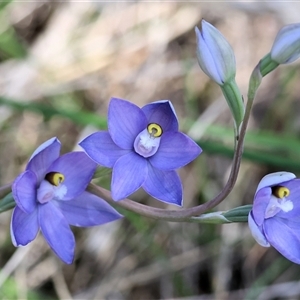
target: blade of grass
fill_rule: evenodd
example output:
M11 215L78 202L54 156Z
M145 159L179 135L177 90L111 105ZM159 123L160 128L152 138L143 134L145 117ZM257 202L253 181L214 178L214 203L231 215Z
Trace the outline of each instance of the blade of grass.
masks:
M58 116L69 119L75 123L81 125L93 125L100 129L106 129L107 127L106 118L100 116L96 114L84 111L75 111L57 108L55 108L49 105L35 102L22 102L14 101L9 99L1 98L0 96L0 104L11 108L17 111L29 111L37 113L43 115L45 119L49 119L54 116Z

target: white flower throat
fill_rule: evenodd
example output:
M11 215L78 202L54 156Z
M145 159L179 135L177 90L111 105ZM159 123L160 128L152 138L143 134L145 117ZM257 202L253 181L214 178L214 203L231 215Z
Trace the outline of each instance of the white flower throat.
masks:
M45 178L41 183L37 191L37 199L41 204L46 203L53 199L62 199L67 192L67 187L63 184L64 180L65 179L63 174L58 172L51 172L47 174L46 174Z
M161 136L163 132L162 127L159 125L155 123L151 123L147 126L148 127L138 134L134 142L134 148L136 152L137 153L142 156L146 158L151 156L155 154L157 151L159 147Z

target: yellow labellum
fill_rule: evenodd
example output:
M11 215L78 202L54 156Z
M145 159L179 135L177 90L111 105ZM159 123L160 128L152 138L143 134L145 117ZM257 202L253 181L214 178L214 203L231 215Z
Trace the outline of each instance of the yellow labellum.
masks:
M47 174L46 173L45 179L50 183L55 186L59 186L64 180L65 178L63 174L56 172L51 172Z
M163 131L160 125L159 125L155 123L150 123L147 127L147 129L150 135L154 137L160 137L162 135Z
M276 186L272 188L272 193L275 197L279 198L283 198L288 196L290 194L290 190L288 188L281 186Z

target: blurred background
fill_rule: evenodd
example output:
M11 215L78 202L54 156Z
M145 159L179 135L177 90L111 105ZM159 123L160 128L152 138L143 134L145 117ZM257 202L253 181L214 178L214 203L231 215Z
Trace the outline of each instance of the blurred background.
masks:
M23 170L32 152L44 141L56 135L61 140L63 152L72 151L80 140L94 131L106 128L106 116L109 99L113 96L127 99L140 106L156 100L169 99L174 105L180 120L181 128L198 142L204 150L198 159L179 172L184 184L184 207L199 205L217 195L227 181L233 154L233 124L229 110L218 86L207 78L197 64L195 52L196 47L194 27L200 24L202 18L216 26L225 36L235 51L237 64L237 82L243 95L247 95L248 79L255 65L270 50L278 30L286 24L299 22L300 2L209 2L77 1L50 1L0 1L0 185L8 184ZM0 299L170 299L185 300L208 299L298 299L300 294L300 266L291 263L271 248L263 248L254 241L246 224L211 225L158 222L125 211L126 219L92 229L73 228L77 242L75 262L71 265L64 265L51 251L41 235L28 246L15 249L11 242L9 230L11 211L0 216ZM284 170L300 174L300 107L299 62L292 65L281 67L264 78L255 103L246 140L244 157L237 183L232 193L216 210L224 210L245 204L251 204L258 183L264 174ZM142 191L137 191L131 198L152 206L170 208L150 198ZM109 177L97 182L109 189Z

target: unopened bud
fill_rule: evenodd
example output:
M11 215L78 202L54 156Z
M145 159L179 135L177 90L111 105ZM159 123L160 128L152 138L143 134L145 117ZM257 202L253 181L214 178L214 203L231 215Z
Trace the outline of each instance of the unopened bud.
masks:
M236 67L235 58L233 50L230 45L222 34L214 26L203 20L201 22L201 27L200 31L196 26L195 30L197 39L197 56L199 64L204 73L207 75L219 85L223 85L228 82L232 80L235 76L236 72Z
M273 46L271 50L271 58L279 64L292 63L300 57L300 23L295 24L291 24L284 27L279 31L274 42Z

